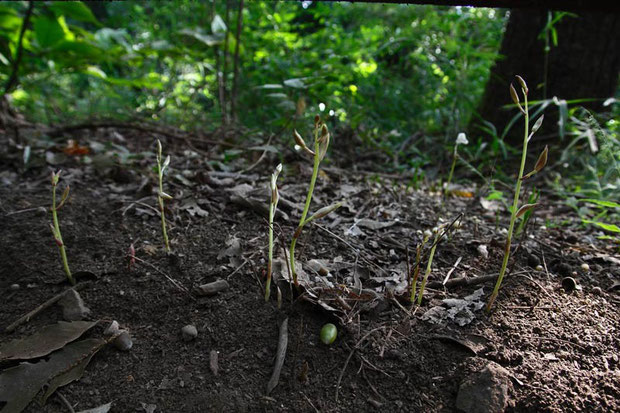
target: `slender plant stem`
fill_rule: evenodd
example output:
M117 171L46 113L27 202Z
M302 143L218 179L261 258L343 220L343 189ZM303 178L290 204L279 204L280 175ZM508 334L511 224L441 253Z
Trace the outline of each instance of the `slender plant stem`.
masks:
M528 101L526 92L524 94L524 109L525 127L521 163L518 177L516 185L511 214L511 218L505 246L504 256L501 269L498 278L491 296L486 307L486 311L489 312L497 296L506 271L509 258L513 232L516 219L517 210L525 164L526 160L528 143L529 121Z
M160 208L161 223L162 231L162 235L164 239L165 247L167 253L171 252L166 226L165 213L164 200L162 196L163 192L163 172L161 164L161 151L157 158L157 163L159 183L158 203Z
M274 200L272 199L270 203L269 212L268 248L268 256L267 275L265 289L265 301L268 301L270 296L270 290L272 275L273 249L273 222L275 211Z
M457 157L458 156L457 151L457 145L455 145L453 155L453 159L451 167L446 184L446 186L444 192L444 196L447 195L447 194L449 190L449 186L451 182L455 168Z
M57 185L54 184L52 190L52 214L54 229L54 234L60 253L65 273L69 281L73 285L75 285L75 281L68 265L68 261L64 244L60 230L58 218L57 214L56 199L56 189Z
M439 243L439 238L441 235L441 230L438 229L433 245L431 249L427 264L427 266L424 277L422 281L417 301L417 305L421 305L423 295L427 281L431 271L431 267L436 248Z
M297 274L295 270L295 263L294 252L296 243L306 222L306 217L308 213L319 169L320 159L319 148L320 146L318 136L320 128L316 127L314 134L314 156L313 171L309 188L304 209L301 216L299 225L294 234L292 240L289 254L291 270L293 277L294 284L298 286Z
M413 276L411 280L411 294L410 301L413 303L415 299L416 289L417 280L419 275L420 269L420 265L421 251L425 243L426 239L423 239L422 243L417 246L416 253L416 259Z

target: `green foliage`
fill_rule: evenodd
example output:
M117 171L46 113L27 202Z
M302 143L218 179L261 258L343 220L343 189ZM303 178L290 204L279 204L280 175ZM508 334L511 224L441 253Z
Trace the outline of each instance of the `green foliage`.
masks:
M404 133L420 129L454 135L467 124L483 88L500 41L504 14L490 9L312 2L306 10L300 2L246 2L240 48L241 75L239 81L240 122L246 126L281 125L297 112L300 99L317 103L307 108L309 113L317 113L319 103L330 123L345 122L368 131L394 130ZM96 114L103 117L126 117L135 111L147 118L185 126L212 124L220 119L216 73L216 54L222 59L224 40L228 41L228 54L232 54L235 44L233 10L227 23L224 3L177 1L152 3L106 3L97 17L81 2L36 2L30 30L26 32L24 43L25 54L20 70L21 89L15 98L15 104L38 121L55 122L86 118ZM0 9L0 36L7 40L8 48L0 51L0 80L7 80L15 50L25 4L15 3ZM400 138L393 136L378 145L389 148L400 142ZM231 81L231 56L224 81ZM380 136L372 132L366 137L372 141Z

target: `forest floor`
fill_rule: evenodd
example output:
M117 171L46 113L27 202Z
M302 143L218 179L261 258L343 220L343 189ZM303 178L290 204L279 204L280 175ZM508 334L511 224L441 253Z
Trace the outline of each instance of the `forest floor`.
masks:
M92 357L81 378L61 388L42 407L35 399L24 411L37 412L79 411L110 403L112 412L234 412L277 411L306 412L396 411L444 412L460 410L525 412L620 411L620 318L618 288L620 272L618 245L597 239L597 230L582 227L577 216L551 196L543 197L524 234L515 240L514 259L491 314L483 310L502 260L507 219L504 207L464 190L445 200L430 188L413 189L403 177L376 172L385 160L367 155L364 160L329 154L319 177L311 211L341 199L344 206L304 229L295 253L305 289L291 296L285 266L276 266L283 297L281 309L277 309L275 288L268 304L264 299L268 225L259 205L268 206L268 181L275 165L283 159L284 171L279 180L281 214L276 217L276 257L282 258L300 216L311 171L311 162L288 150L282 158L269 150L254 168L247 170L258 159L202 142L162 137L164 151L172 160L163 190L175 198L166 205L172 256L164 252L156 197L155 148L153 134L106 128L95 131L79 130L72 136L91 149L87 159L65 140L32 148L30 166L26 171L12 133L0 134L0 246L0 346L35 334L63 319L62 307L53 304L9 333L4 328L68 287L50 230L51 170L62 169L60 190L70 183L70 197L58 215L71 269L78 274L79 293L90 313L86 320L100 320L80 338L100 338L112 319L129 332L134 344L127 352L106 344ZM412 261L423 232L441 222L451 223L461 217L438 245L421 307L408 302L408 255ZM286 318L288 346L277 386L267 395L282 324ZM14 368L27 357L7 359L0 349L0 398ZM338 326L338 338L329 346L318 339L322 326L330 321ZM224 279L229 287L209 296L198 295L196 286ZM198 337L185 339L180 330L187 325L195 325ZM133 242L137 262L129 266L128 251ZM30 359L31 367L51 359L52 355ZM272 145L289 146L289 139L279 136ZM20 398L29 386L22 386L8 398Z

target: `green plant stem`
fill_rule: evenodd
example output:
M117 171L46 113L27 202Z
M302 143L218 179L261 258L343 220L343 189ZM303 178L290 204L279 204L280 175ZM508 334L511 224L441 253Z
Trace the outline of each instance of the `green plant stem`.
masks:
M525 128L523 145L521 163L513 200L510 223L505 246L504 256L501 269L493 291L486 306L486 311L490 312L492 306L497 296L506 271L509 258L513 232L515 224L522 181L526 160L528 143L529 121L528 102L526 93L524 95L524 106Z
M75 281L70 270L66 253L66 251L60 230L58 218L57 214L56 199L56 185L53 185L52 196L52 214L55 236L59 248L64 270L69 281L73 285L75 285Z
M162 197L158 197L159 202L161 219L162 233L164 239L166 252L170 253L171 250L169 244L169 240L167 234L166 225L165 214L164 201Z
M265 290L265 301L268 302L270 295L270 290L272 275L273 249L273 221L275 213L275 209L273 199L270 203L269 212L269 219L268 242L268 259L267 274Z
M415 300L416 288L417 280L419 275L420 269L420 265L421 251L424 245L425 245L426 239L423 239L422 243L417 247L416 252L416 259L413 276L411 280L411 292L410 301L413 303Z
M161 221L162 231L162 235L164 239L166 252L170 253L171 250L169 244L169 240L167 234L165 215L164 200L162 196L158 194L158 201L160 209ZM161 162L158 158L158 166L159 188L159 194L163 194L163 173L161 169Z
M300 219L300 222L293 236L289 252L291 271L295 286L298 286L297 274L295 270L295 261L294 252L297 240L299 237L303 228L306 223L306 217L308 213L319 169L320 160L319 149L319 141L318 136L320 129L315 127L314 146L314 157L313 170L310 184L306 199L305 206Z
M426 284L431 271L431 267L433 259L439 239L441 232L438 230L433 243L428 260L427 266L423 280L420 289L417 302L418 306L421 305L422 299Z
M444 192L444 196L447 195L447 194L449 190L449 186L451 182L455 168L456 162L458 156L457 151L457 145L455 145L454 149L452 165L449 173L446 185Z

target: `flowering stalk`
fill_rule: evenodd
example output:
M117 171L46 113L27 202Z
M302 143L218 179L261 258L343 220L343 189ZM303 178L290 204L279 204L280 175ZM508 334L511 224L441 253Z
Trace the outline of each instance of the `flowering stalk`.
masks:
M51 208L53 223L50 227L57 245L59 249L64 270L68 280L73 285L75 285L75 281L69 268L65 247L60 230L57 212L64 204L68 197L70 189L68 185L62 193L60 204L56 205L56 190L59 180L61 169L57 172L52 172L51 182L52 186L52 204Z
M279 195L277 187L277 178L282 169L282 164L279 164L273 173L270 184L271 199L269 209L269 218L268 241L268 259L267 276L265 288L265 301L268 301L270 296L270 290L272 275L273 251L273 222L279 199ZM281 302L281 296L277 302Z
M520 103L516 90L512 84L510 86L510 94L512 99L524 116L524 133L521 162L512 205L510 222L504 252L504 256L500 272L493 291L486 306L486 311L490 312L493 304L498 295L501 284L505 275L509 258L512 239L516 219L535 207L537 204L526 204L518 209L518 203L521 189L522 181L528 178L543 169L547 161L548 148L545 147L538 160L533 171L524 176L524 172L528 145L529 141L542 124L543 116L538 119L532 128L530 133L529 126L528 95L528 88L523 78L516 76L521 86L521 90L524 98L524 108Z
M460 144L467 145L468 143L465 133L459 133L456 140L454 147L453 154L453 159L451 167L449 174L444 191L444 195L447 195L449 188L453 175L456 163L459 156L457 150L457 149Z
M158 189L158 202L160 209L162 232L163 237L165 245L166 252L170 254L170 247L166 227L165 212L164 199L170 200L174 198L163 191L163 178L164 172L167 167L170 163L170 156L168 155L165 159L162 165L162 147L161 142L157 139L157 168L159 188Z
M313 156L313 170L304 208L297 228L294 233L289 251L291 272L293 277L293 281L296 286L299 285L296 271L295 270L295 263L294 252L297 241L301 234L303 227L308 223L315 219L323 217L341 206L341 203L334 204L327 207L322 208L310 217L306 219L309 209L318 173L321 160L325 157L329 144L330 136L326 125L322 123L319 116L315 116L314 139L313 151L309 149L301 136L297 131L294 131L294 137L298 146L305 151Z

